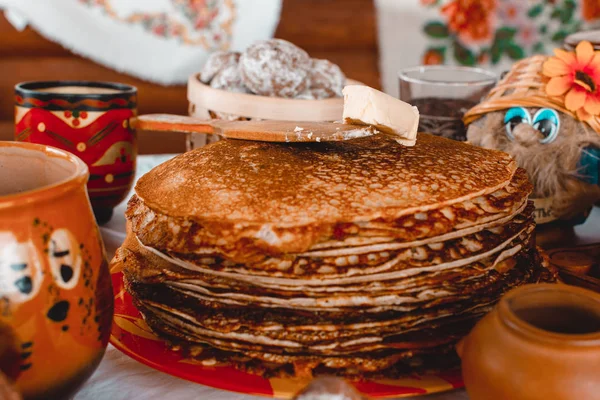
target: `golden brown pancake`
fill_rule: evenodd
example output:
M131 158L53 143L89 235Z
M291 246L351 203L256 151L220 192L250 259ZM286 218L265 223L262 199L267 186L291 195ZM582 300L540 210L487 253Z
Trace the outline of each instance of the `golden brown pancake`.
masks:
M361 275L349 279L360 279L353 283L347 278L322 279L317 281L282 279L273 280L247 274L231 272L225 273L218 271L218 266L175 265L168 258L158 256L156 251L149 251L134 240L128 240L118 252L118 258L128 258L124 272L134 281L145 283L166 283L182 290L195 291L200 295L221 298L226 302L236 298L236 303L250 302L267 306L270 298L275 305L285 303L284 307L322 309L352 305L372 306L399 305L407 306L428 299L433 299L458 291L464 291L463 282L471 283L493 271L505 272L513 267L505 262L515 255L530 249L533 223L513 236L484 252L476 252L467 257L464 253L460 259L437 260L434 266L420 264L392 272L377 273L366 276ZM417 252L403 256L421 257ZM459 252L454 252L451 256L460 257ZM365 298L357 303L356 297ZM286 302L285 297L294 297ZM390 298L397 293L397 299Z
M409 148L381 135L346 142L305 144L278 144L236 140L227 140L183 154L162 164L140 179L136 185L136 193L149 207L162 214L203 222L223 222L253 225L271 224L275 228L291 228L316 224L367 221L378 219L396 219L401 216L456 203L493 192L507 185L517 168L514 160L505 153L480 148L421 133L417 145Z
M421 133L416 146L407 148L381 135L341 143L279 144L227 140L186 153L162 164L141 178L136 185L136 193L127 212L134 232L146 244L185 253L199 247L217 247L242 262L257 254L275 254L306 251L318 243L355 234L356 227L372 231L378 224L392 229L392 237L402 238L404 232L406 241L440 234L456 228L474 218L473 224L500 217L522 205L532 188L523 172L518 175L510 186L518 167L508 155ZM461 203L455 210L451 206Z
M218 253L207 251L201 254L177 253L145 246L131 234L126 242L126 248L146 248L146 252L152 252L171 262L165 274L181 269L198 272L213 273L222 272L221 277L234 273L243 274L255 283L259 283L267 278L270 283L265 282L265 287L273 286L291 284L290 290L303 284L311 285L311 282L346 280L376 273L390 272L446 263L456 260L458 256L465 258L488 252L525 230L531 232L534 226L532 214L533 207L531 204L527 209L509 221L502 224L491 224L456 235L452 234L413 242L398 242L391 239L372 245L348 246L344 248L321 248L298 254L290 253L281 258L269 257L258 262L241 264L232 262ZM144 267L144 273L149 280L153 269Z

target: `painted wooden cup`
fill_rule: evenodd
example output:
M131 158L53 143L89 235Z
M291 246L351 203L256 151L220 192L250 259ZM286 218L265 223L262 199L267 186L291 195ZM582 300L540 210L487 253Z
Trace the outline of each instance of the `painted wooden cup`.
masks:
M25 399L55 399L70 398L96 368L102 358L108 342L113 310L112 290L105 252L91 207L86 188L89 173L85 163L72 154L52 147L32 143L0 142L0 326L2 330L2 356L0 360L0 370L13 381Z
M111 217L113 208L123 200L131 188L135 172L135 160L137 152L137 143L135 131L130 124L130 119L136 115L137 89L128 85L113 83L78 81L21 82L15 88L16 111L15 109L15 140L44 144L63 149L77 155L88 165L90 172L88 190L96 218L100 224L107 222Z

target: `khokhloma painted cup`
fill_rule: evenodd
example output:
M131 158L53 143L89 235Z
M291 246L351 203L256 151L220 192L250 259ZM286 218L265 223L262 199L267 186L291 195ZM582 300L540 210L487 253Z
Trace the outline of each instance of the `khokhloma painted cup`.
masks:
M77 81L20 82L15 88L15 140L44 144L68 151L78 156L88 165L90 172L88 187L89 194L98 223L103 224L111 218L114 207L122 201L130 190L135 174L135 160L137 153L136 133L130 122L136 115L137 97L137 89L132 86L116 83Z
M86 183L89 175L87 165L74 155L62 150L39 144L12 142L0 142L0 320L2 347L0 370L11 380L26 399L69 399L95 370L102 358L108 343L113 313L113 296L105 252L86 190Z

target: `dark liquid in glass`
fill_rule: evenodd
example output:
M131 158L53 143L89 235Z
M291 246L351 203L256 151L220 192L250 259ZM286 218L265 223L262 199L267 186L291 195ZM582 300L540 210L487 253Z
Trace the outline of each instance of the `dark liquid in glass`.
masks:
M466 128L463 123L462 118L468 110L477 104L476 101L461 99L441 98L427 97L427 98L412 99L411 104L417 107L420 113L419 128L419 132L425 132L459 141L466 141Z

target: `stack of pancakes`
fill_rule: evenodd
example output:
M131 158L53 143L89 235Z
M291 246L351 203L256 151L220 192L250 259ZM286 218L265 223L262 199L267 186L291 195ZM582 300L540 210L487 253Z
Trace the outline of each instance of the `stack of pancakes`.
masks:
M534 244L532 206L527 200L532 188L525 174L508 155L421 133L415 147L405 147L381 135L338 143L280 144L225 140L181 155L154 169L138 181L135 194L128 206L128 237L113 261L114 267L123 270L126 288L151 329L187 355L207 363L226 362L244 370L269 376L305 376L325 373L359 377L394 377L418 370L444 368L456 362L454 346L509 288L526 283L555 280L552 272L545 268Z

